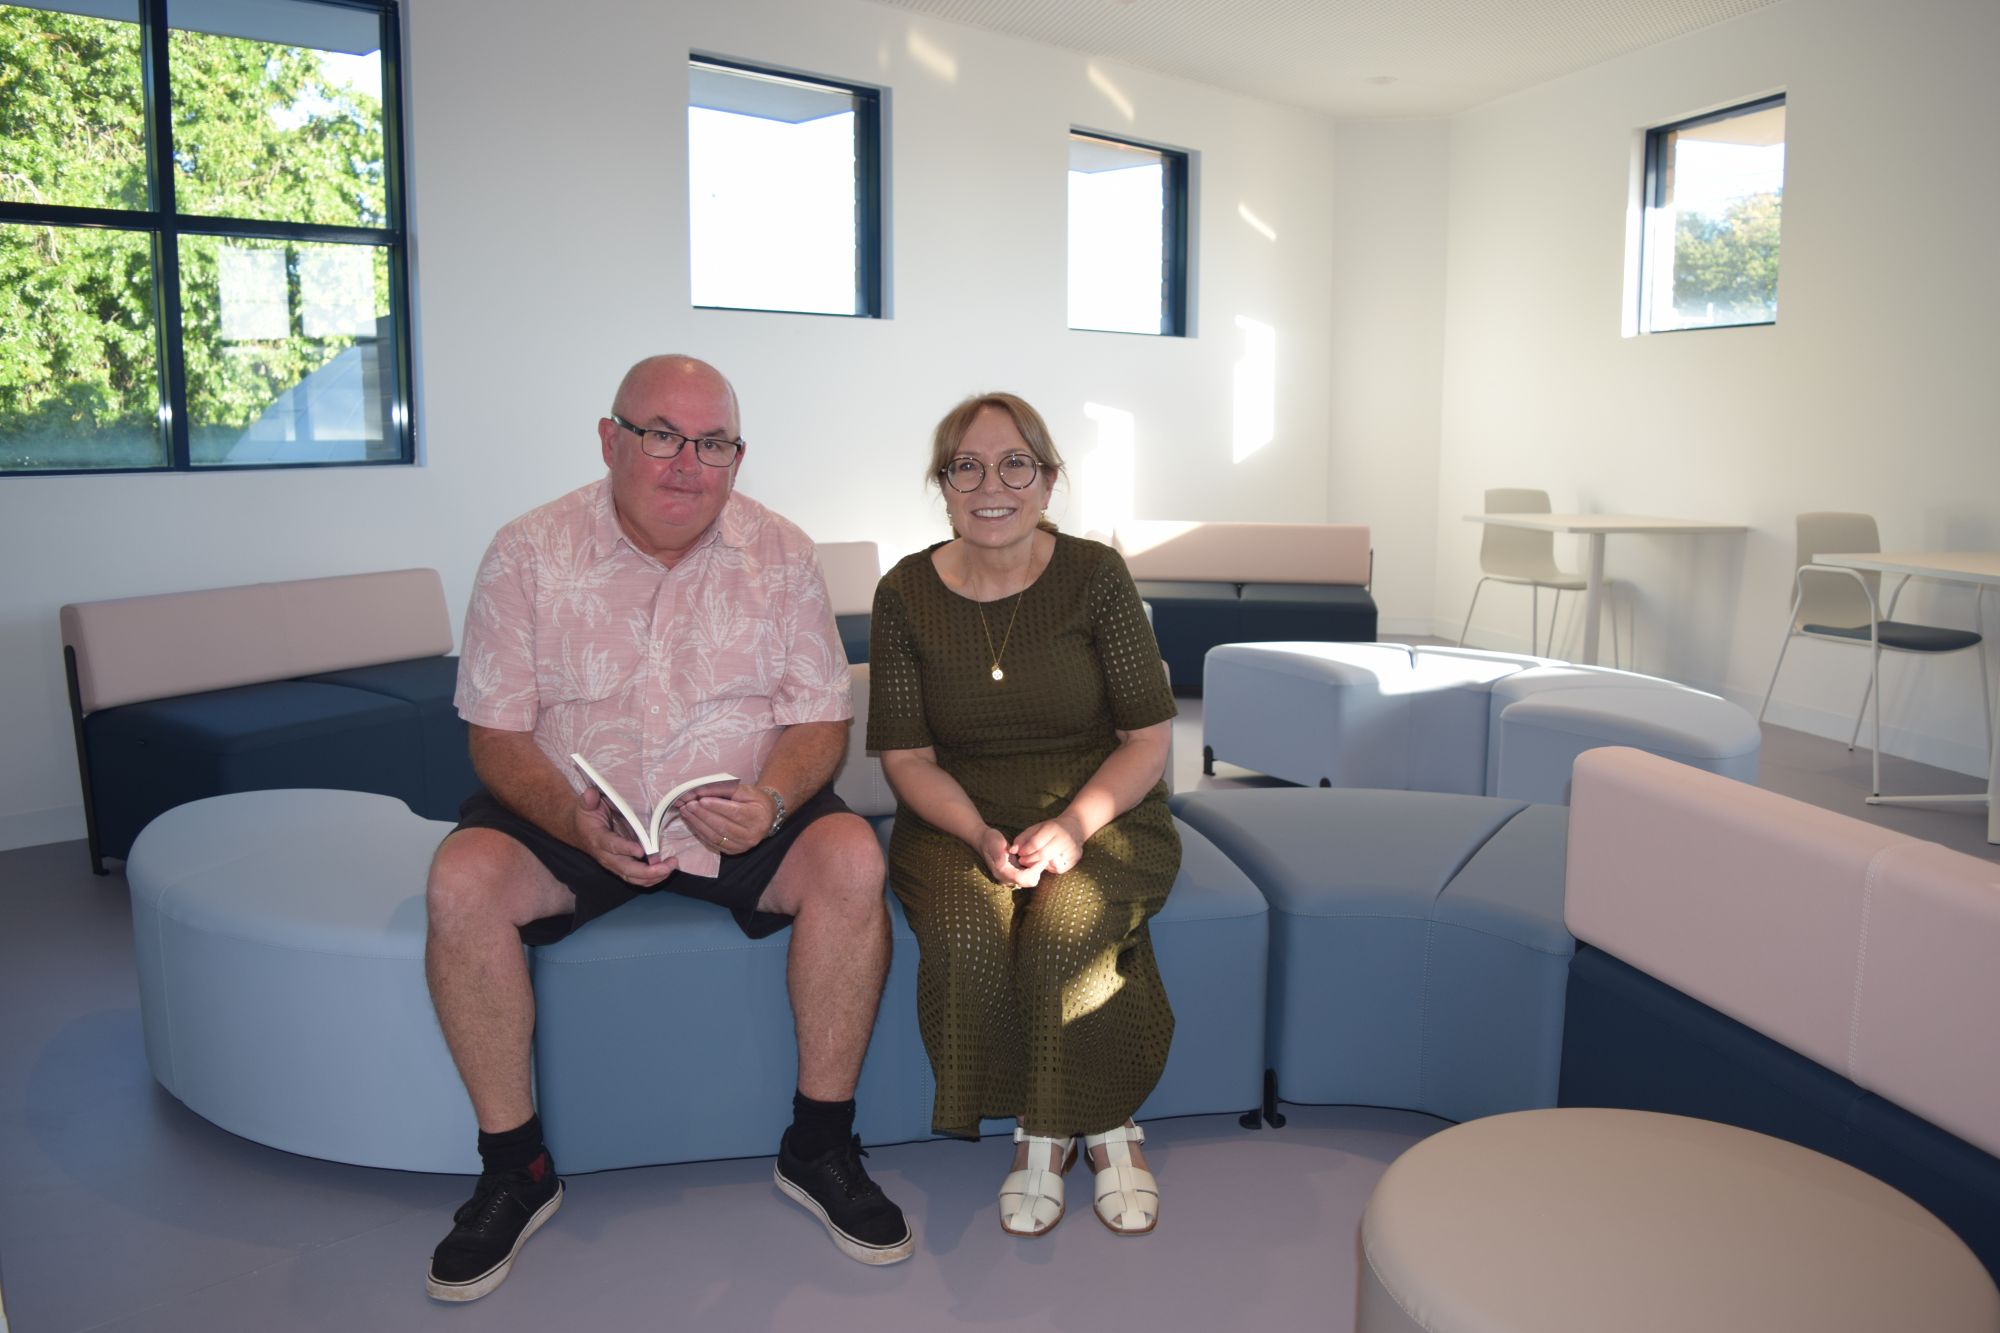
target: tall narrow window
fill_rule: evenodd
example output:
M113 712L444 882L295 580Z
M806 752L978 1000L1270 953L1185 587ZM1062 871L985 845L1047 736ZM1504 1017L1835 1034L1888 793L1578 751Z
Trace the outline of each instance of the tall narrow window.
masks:
M1776 322L1785 146L1785 100L1779 96L1651 130L1647 135L1645 228L1642 236L1641 329L1651 332Z
M1183 336L1187 333L1188 242L1188 153L1073 130L1069 138L1068 203L1068 326L1073 329Z
M688 125L692 301L697 306L872 317L881 316L880 90L785 74L697 56L690 61Z
M0 408L0 474L410 462L408 331L393 0L33 0L0 6Z

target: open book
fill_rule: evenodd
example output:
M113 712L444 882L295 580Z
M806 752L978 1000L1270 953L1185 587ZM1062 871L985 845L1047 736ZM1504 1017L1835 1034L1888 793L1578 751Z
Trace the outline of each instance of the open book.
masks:
M727 796L740 782L734 775L720 773L703 776L680 783L664 794L655 805L649 821L642 821L631 804L604 779L582 755L572 753L572 759L586 779L599 790L624 819L650 860L659 857L661 836L664 829L678 814L678 808L685 800L702 796Z

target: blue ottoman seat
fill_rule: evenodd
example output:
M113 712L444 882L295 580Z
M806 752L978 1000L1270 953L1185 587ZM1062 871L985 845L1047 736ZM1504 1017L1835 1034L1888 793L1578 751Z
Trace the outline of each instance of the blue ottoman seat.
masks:
M1421 792L1306 788L1205 791L1174 797L1176 812L1244 870L1270 903L1271 969L1267 1050L1279 1097L1296 1102L1381 1105L1420 1110L1457 1120L1556 1102L1566 976L1574 942L1561 923L1566 810L1494 798Z
M431 1009L423 973L425 868L450 825L416 817L401 801L378 794L329 790L240 792L176 806L140 833L128 861L141 1010L148 1062L158 1083L194 1111L235 1134L291 1152L361 1165L430 1172L477 1173L476 1122Z
M796 1049L784 979L788 933L750 941L721 909L662 894L630 904L535 952L538 1097L552 1152L565 1172L772 1153L787 1123L796 1075ZM1184 825L1182 874L1152 927L1156 959L1177 1014L1175 1036L1163 1078L1139 1113L1147 1117L1251 1110L1261 1101L1267 941L1265 901L1247 877L1198 831ZM916 942L894 897L890 900L894 957L857 1094L857 1132L867 1145L929 1138L935 1089L916 1020Z

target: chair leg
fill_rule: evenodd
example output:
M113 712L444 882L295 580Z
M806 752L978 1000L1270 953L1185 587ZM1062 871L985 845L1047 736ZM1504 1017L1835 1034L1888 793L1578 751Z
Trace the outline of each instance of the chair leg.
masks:
M1483 576L1476 584L1457 646L1463 647L1469 631L1470 622L1480 593L1488 579Z
M1872 779L1871 795L1880 796L1882 789L1880 775L1880 713L1882 692L1879 682L1880 645L1878 637L1871 644L1871 662L1872 722L1873 726L1871 763Z
M1547 643L1548 655L1553 657L1557 639L1557 633L1560 620L1560 600L1562 592L1560 588L1552 589L1552 608Z
M1781 642L1781 648L1757 717L1758 723L1762 723L1771 700L1782 664L1794 633L1789 629Z
M1867 714L1871 699L1875 697L1877 690L1877 677L1880 667L1872 668L1869 682L1859 708L1848 748L1851 751L1857 747L1859 731ZM1876 658L1879 663L1879 653Z
M1538 655L1537 646L1540 628L1539 621L1539 584L1533 584L1531 588L1531 633L1530 656Z

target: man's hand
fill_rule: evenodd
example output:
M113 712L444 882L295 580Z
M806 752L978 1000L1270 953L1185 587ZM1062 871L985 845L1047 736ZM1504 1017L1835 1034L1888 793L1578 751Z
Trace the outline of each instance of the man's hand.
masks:
M642 846L625 827L623 821L595 787L589 787L577 797L572 808L572 835L568 840L589 854L610 873L633 886L643 888L656 886L677 869L677 861L671 857L649 862Z
M703 844L723 855L742 854L769 835L777 810L768 794L749 784L739 784L727 797L706 796L688 799L679 806L680 815L689 830Z

